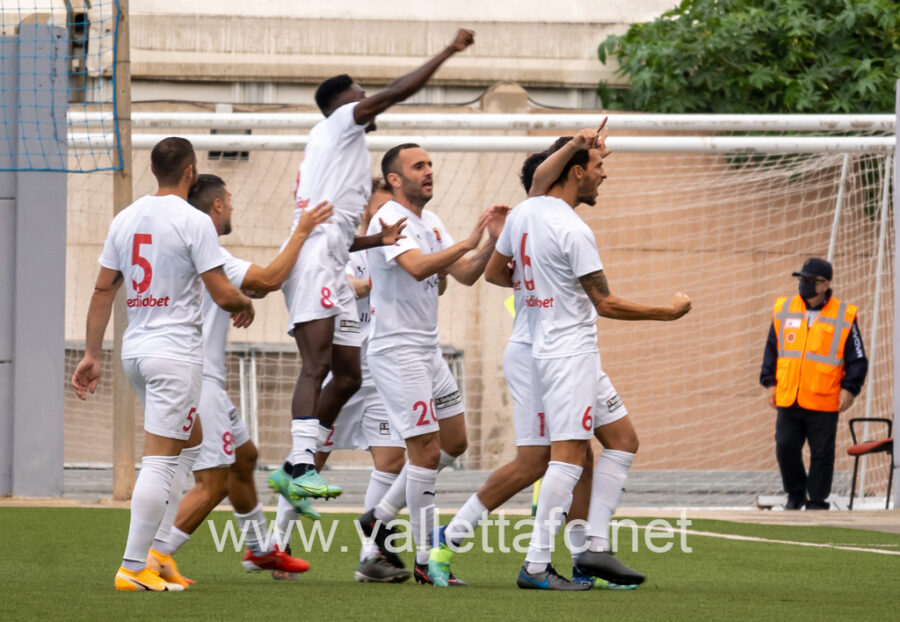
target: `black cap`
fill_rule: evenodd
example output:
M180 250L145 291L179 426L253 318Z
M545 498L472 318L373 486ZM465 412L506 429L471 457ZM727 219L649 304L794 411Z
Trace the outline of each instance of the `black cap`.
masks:
M804 263L800 271L791 273L795 277L822 277L829 281L832 279L833 273L832 265L826 260L819 258L809 258Z

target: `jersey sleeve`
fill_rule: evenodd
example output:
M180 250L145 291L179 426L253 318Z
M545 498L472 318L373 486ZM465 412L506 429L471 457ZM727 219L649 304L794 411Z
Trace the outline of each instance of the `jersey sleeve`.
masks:
M120 260L119 254L115 244L115 221L109 231L99 260L100 266L113 270L122 271L122 264Z
M400 255L410 250L419 250L418 244L408 235L393 245L377 247L376 249L369 249L370 252L374 250L382 253L386 262L390 262ZM392 224L404 216L388 204L378 211L372 219L367 235L379 234L382 230L380 223L382 219L385 223Z
M514 257L514 252L511 237L511 228L509 225L509 218L503 227L495 245L495 250L502 255L509 257Z
M592 231L586 226L574 228L566 232L563 237L563 248L575 277L577 278L603 269L594 237Z
M331 133L336 137L347 137L364 132L368 124L361 125L356 123L354 116L354 110L359 101L343 105L336 110L328 117L328 125Z
M190 255L198 274L204 273L225 263L225 259L218 241L218 237L211 219L200 212L196 212L201 218L195 218L187 222L192 229L189 244Z
M241 288L249 268L252 264L251 262L237 258L224 249L221 249L223 254L224 262L224 270L230 282L236 287Z

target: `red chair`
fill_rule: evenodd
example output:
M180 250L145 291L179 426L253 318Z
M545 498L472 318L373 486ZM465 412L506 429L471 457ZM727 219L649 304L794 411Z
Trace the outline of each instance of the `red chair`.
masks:
M891 456L891 461L889 465L889 474L885 509L889 509L890 495L892 486L893 468L893 453L892 420L887 418L851 418L849 424L853 444L847 451L848 455L855 457L850 499L848 509L852 510L856 487L859 461L862 456L885 452ZM881 422L887 424L887 435L884 439L858 442L854 427L856 422Z

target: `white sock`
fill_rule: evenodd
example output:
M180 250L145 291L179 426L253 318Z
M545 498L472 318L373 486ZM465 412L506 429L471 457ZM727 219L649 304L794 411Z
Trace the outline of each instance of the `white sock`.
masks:
M393 484L398 479L398 474L384 472L376 470L372 470L365 495L364 506L366 510L373 508L383 499Z
M442 449L441 448L438 468L438 472L449 466L453 464L457 457L451 455Z
M555 538L565 520L564 514L568 512L573 498L573 490L581 475L582 467L558 461L551 461L542 480L536 512L534 529L526 559L529 564L528 572L541 572L550 562Z
M292 465L301 464L314 464L315 453L317 445L320 426L317 419L312 418L305 419L293 419L291 425L292 449L288 460Z
M448 525L445 531L445 538L449 545L452 539L452 545L458 546L477 529L481 522L487 514L488 510L479 499L477 495L473 493L457 513Z
M617 450L604 449L594 468L591 496L588 519L589 524L588 533L590 540L590 550L594 551L609 550L609 527L611 519L621 497L635 454Z
M410 524L416 546L416 563L427 564L430 551L429 536L435 528L435 487L438 470L412 465L407 465L407 484L406 497L408 502L410 515Z
M170 532L173 527L179 505L184 493L184 489L188 474L192 472L193 466L201 450L201 444L197 446L183 449L181 452L175 474L172 480L165 513L152 545L154 549L161 553L171 555L175 549L170 552L164 550L171 548L167 544L170 538Z
M383 522L392 521L407 504L406 496L407 462L390 488L384 495L382 499L375 508L375 517ZM452 456L442 449L437 471L440 471L449 466L455 461L456 457Z
M364 507L368 510L375 507L386 494L398 477L396 474L378 471L373 469L365 495ZM378 554L378 547L373 542L365 543L364 541L360 554L360 562Z
M246 534L245 541L247 547L255 555L260 556L269 552L271 543L266 542L266 521L262 504L258 503L256 507L246 514L234 513L236 520L237 518L239 531Z
M573 560L575 560L578 555L586 549L586 542L587 538L585 525L578 523L570 525L567 529L568 531L568 541Z
M172 555L178 551L183 546L187 543L191 536L191 534L186 533L173 526L167 539L164 543L160 543L158 548L155 541L153 547L159 552L165 554Z
M299 514L287 500L282 495L278 495L276 519L276 537L279 539L278 544L282 550L290 544L290 540L293 528L299 518Z
M316 445L317 451L321 451L323 447L326 442L331 431L331 427L326 427L319 424L317 431L317 441Z
M406 506L407 473L410 465L407 461L404 466L380 501L374 509L375 518L380 520L384 523L393 520L398 514L401 509Z
M123 567L136 572L144 569L154 536L158 529L166 510L166 502L169 494L171 483L179 462L179 456L145 456L142 460L141 468L136 481L132 497L130 523L123 563Z

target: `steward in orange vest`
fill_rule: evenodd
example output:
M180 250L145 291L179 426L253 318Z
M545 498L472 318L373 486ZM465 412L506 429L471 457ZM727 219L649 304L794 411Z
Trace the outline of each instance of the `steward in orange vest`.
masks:
M838 413L850 407L862 388L868 366L856 318L858 308L831 296L832 265L823 259L810 258L794 276L799 277L799 293L792 297L781 297L776 300L759 381L768 391L769 405L777 410L776 431L776 452L788 501L785 509L798 509L805 504L808 509L827 509L833 474L834 450ZM810 444L811 460L808 476L803 464L802 449L806 440Z

